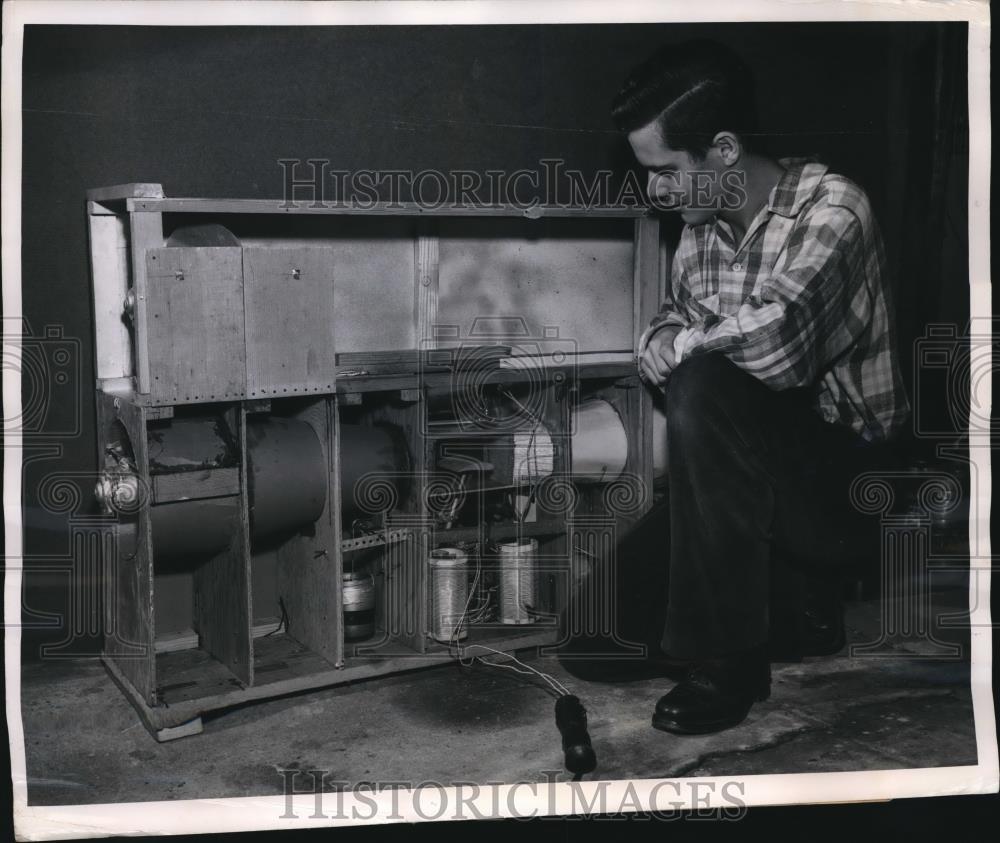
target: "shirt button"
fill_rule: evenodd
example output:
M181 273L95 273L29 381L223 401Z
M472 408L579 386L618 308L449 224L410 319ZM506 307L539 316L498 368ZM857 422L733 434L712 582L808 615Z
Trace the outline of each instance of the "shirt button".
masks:
M732 270L738 272L743 271L743 264L739 262L734 262L731 266Z

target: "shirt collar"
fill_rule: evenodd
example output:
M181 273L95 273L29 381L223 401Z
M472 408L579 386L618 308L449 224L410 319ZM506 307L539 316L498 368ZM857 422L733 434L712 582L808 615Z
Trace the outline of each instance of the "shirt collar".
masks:
M767 206L769 211L788 217L796 216L805 202L814 194L821 180L828 170L827 166L806 158L787 158L778 161L786 169L776 186L772 189Z

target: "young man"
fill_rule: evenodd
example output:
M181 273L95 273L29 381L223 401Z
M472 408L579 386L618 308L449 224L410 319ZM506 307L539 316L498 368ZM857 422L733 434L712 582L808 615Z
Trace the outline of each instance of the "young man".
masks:
M678 733L712 732L738 724L770 688L769 640L774 645L774 596L797 570L820 582L877 555L877 524L851 506L850 483L860 473L882 464L882 447L901 429L909 410L895 354L890 299L880 235L864 191L819 163L768 158L757 130L750 72L734 55L717 44L695 42L663 48L633 72L615 101L613 114L647 176L653 207L679 212L686 224L675 255L665 303L639 342L639 373L648 384L664 389L668 440L669 584L662 650L693 665L687 676L658 702L652 721L655 728Z

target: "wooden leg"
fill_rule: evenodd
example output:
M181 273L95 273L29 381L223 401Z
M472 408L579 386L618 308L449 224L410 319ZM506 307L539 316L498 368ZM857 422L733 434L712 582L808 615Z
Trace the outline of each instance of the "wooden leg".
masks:
M203 729L202 718L199 716L177 726L160 728L154 732L154 736L158 742L165 742L185 737L202 733Z

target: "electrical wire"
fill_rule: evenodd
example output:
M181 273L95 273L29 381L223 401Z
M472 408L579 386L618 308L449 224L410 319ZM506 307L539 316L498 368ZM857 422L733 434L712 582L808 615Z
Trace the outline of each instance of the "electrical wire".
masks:
M282 597L278 597L278 601L281 614L278 624L274 629L264 635L265 638L275 634L284 627L287 633L288 623L288 615L286 606Z
M488 661L483 656L473 656L472 659L492 667L510 669L526 675L533 674L539 677L560 696L570 694L569 690L557 679L523 662L509 652L501 651L483 644L470 644L462 648L466 651L471 648L477 648L484 649L493 654L508 658L515 664L525 669L519 670L512 665L504 664Z

